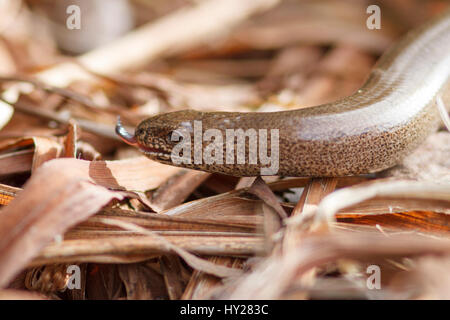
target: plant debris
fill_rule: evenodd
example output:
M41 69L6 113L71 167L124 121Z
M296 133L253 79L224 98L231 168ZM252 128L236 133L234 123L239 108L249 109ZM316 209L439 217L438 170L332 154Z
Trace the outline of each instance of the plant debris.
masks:
M449 299L450 221L450 134L444 125L397 166L375 174L330 178L313 178L268 176L239 178L184 169L157 163L121 142L113 130L118 115L130 132L143 119L157 114L185 109L208 111L281 111L331 102L354 93L361 86L380 55L406 32L449 7L444 0L399 0L377 1L383 10L383 29L373 31L365 27L367 1L305 0L127 1L121 16L110 16L113 25L123 19L120 30L112 30L107 43L92 32L71 34L70 47L57 32L66 23L65 0L53 1L9 0L0 6L0 82L0 299L415 299ZM372 290L367 284L370 265L381 268L381 290ZM73 290L69 270L79 270L82 282ZM91 24L96 22L95 10L89 10ZM107 26L87 25L89 30ZM105 10L111 3L103 1Z

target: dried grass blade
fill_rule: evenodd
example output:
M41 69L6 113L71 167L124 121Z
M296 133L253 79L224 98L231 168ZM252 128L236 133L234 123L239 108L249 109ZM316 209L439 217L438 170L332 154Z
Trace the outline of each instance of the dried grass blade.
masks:
M379 181L363 185L342 189L335 192L326 197L318 206L316 218L316 222L321 223L325 221L333 220L336 213L343 208L351 206L361 202L375 197L400 198L426 199L447 201L450 202L450 184L438 184L433 182L400 180L388 180L386 181Z
M153 237L160 242L161 247L165 248L168 252L172 252L178 254L182 258L193 268L200 271L220 277L227 277L240 275L242 272L241 270L230 268L224 266L216 265L203 259L199 258L185 250L173 244L169 241L153 232L149 231L134 224L121 221L114 220L112 219L102 218L101 221L106 224L115 225L127 230L137 232L149 236Z

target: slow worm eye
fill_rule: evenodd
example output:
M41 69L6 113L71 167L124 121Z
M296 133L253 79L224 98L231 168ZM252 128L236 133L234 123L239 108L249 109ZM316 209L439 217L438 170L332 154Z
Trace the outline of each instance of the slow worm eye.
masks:
M183 140L183 136L180 132L176 131L170 131L166 138L166 141L170 144L177 142L181 142Z
M171 142L172 144L172 134L173 132L172 131L168 133L166 138L166 142L170 144Z

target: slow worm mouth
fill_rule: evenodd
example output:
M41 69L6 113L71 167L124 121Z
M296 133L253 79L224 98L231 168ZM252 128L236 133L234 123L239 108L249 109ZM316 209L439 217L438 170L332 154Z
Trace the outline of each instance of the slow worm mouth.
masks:
M151 156L158 157L166 159L166 158L170 157L170 152L166 152L160 149L152 147L145 146L139 143L134 135L130 134L123 126L120 119L120 115L117 120L116 126L115 129L116 134L121 138L121 140L130 145L137 147L144 153Z
M170 157L171 153L169 152L164 151L160 149L152 147L143 146L138 143L137 145L138 145L139 150L148 155L167 158L165 157Z

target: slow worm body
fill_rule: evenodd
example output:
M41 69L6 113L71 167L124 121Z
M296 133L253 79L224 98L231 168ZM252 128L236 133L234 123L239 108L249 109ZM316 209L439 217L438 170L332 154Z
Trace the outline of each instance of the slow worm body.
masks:
M139 124L133 136L124 131L119 122L115 131L128 143L138 146L149 158L169 164L174 164L171 155L176 142L168 138L173 132L185 130L194 141L193 121L201 121L202 133L213 128L224 137L223 146L224 160L226 151L225 140L227 129L241 129L245 132L250 128L260 133L259 129L268 130L267 144L270 150L272 139L269 130L278 129L279 155L276 174L288 176L340 176L376 172L393 166L424 141L428 134L436 130L439 124L438 110L435 105L437 97L442 96L445 104L450 105L444 92L449 89L450 61L450 10L438 18L409 33L380 58L363 86L353 95L332 103L297 110L266 113L202 112L188 110L158 115L145 120ZM225 160L221 163L194 162L195 153L193 149L190 163L177 164L189 168L238 176L255 176L261 174L262 163L239 163ZM246 139L245 159L249 159L249 148L252 144ZM209 143L203 143L202 151Z

